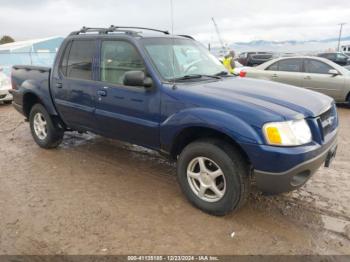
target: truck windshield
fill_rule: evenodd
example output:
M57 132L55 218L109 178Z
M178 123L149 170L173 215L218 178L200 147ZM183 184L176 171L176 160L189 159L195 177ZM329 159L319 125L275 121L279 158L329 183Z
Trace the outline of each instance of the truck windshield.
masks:
M206 48L199 43L191 39L169 38L149 38L142 40L145 48L155 66L163 78L167 80L180 79L184 80L190 79L198 79L198 76L209 76L222 75L226 73L225 67L221 64L219 60L212 55Z

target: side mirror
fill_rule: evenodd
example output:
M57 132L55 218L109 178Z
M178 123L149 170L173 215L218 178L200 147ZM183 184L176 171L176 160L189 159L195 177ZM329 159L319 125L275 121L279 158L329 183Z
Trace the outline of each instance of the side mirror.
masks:
M327 72L330 74L334 76L340 75L339 74L339 72L338 71L334 69L331 69Z
M153 83L152 79L149 77L147 77L143 71L129 71L125 73L124 76L123 84L127 86L133 86L144 87L148 88L152 87Z

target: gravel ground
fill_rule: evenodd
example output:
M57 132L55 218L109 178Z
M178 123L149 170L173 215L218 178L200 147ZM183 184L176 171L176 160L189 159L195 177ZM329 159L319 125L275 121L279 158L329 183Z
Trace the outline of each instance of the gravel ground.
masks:
M175 179L175 166L162 158L156 153L143 148L105 139L95 135L71 133L66 135L63 144L56 150L43 150L36 146L31 137L28 124L11 106L0 105L0 254L198 254L350 254L350 152L349 147L350 109L339 108L341 123L338 155L330 169L321 168L304 187L294 192L272 197L264 196L253 190L248 204L236 213L221 218L210 216L192 207L181 193Z

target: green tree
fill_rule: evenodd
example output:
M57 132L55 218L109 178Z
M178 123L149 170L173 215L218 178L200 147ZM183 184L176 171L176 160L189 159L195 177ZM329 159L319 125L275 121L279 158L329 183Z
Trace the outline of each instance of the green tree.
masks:
M0 45L3 44L15 42L15 40L10 36L7 35L3 36L0 40Z

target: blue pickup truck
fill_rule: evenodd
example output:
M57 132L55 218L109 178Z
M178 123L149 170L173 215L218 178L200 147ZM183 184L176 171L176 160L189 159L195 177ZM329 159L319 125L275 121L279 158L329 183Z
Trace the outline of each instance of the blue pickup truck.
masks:
M66 131L92 132L107 137L143 146L155 150L177 162L177 175L180 186L189 201L195 206L208 213L215 215L224 215L242 206L247 199L252 180L261 191L273 194L294 190L303 185L321 165L329 166L336 153L337 143L338 117L335 103L330 97L300 88L272 82L240 78L228 74L223 65L198 42L188 36L178 36L153 29L112 26L108 28L84 28L69 35L62 44L52 68L27 66L14 66L12 72L12 93L14 97L13 106L29 120L32 135L36 143L42 148L55 148L60 144Z

